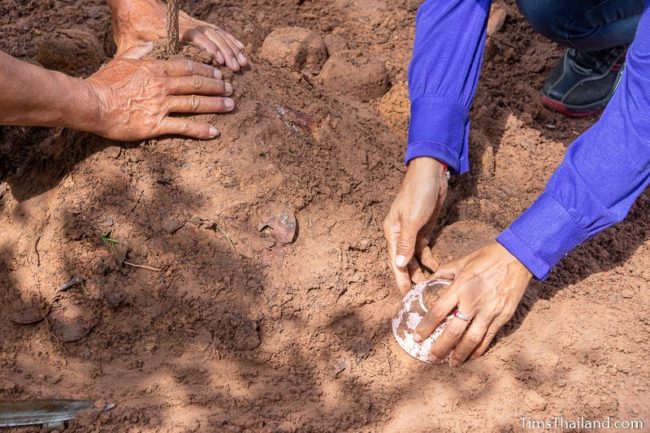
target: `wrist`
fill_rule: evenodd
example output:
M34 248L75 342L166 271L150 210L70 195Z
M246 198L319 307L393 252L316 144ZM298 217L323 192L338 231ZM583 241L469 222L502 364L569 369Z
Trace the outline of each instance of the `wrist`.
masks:
M164 37L165 12L165 6L160 0L110 0L109 4L112 11L112 23L114 40L118 49L118 54L122 51L134 45L150 41Z
M419 171L426 171L437 175L441 174L445 174L449 180L449 170L447 164L434 158L428 157L419 157L414 159L410 162L408 168Z
M100 100L89 81L71 77L65 76L67 82L61 84L61 88L65 89L63 94L68 96L62 97L60 126L72 129L89 132L97 132L100 124Z

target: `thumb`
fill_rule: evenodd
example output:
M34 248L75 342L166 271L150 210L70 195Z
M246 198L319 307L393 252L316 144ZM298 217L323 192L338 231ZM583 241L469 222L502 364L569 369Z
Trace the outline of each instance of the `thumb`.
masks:
M395 264L398 268L406 268L413 256L419 228L407 221L403 221L401 225L401 229L397 240Z
M141 59L145 56L153 51L154 46L152 42L148 42L141 45L137 45L132 47L125 51L119 56L121 59L125 59L136 60Z

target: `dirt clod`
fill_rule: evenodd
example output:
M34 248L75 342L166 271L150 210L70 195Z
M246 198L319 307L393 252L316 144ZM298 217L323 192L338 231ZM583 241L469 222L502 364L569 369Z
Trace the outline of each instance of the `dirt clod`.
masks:
M34 59L46 68L56 70L74 75L87 75L95 71L106 59L103 47L94 33L86 29L73 28L57 30L44 36L39 43L39 47Z
M389 85L388 72L383 62L360 50L344 50L336 53L329 58L325 64L319 77L320 83L327 89L336 93L350 94L363 101L368 101L382 96L388 91Z
M406 82L402 82L394 85L380 100L378 106L378 110L383 120L388 126L399 134L403 134L407 130L410 114L410 104L408 90L408 86Z
M260 51L260 56L274 66L298 70L306 69L308 71L314 73L318 73L327 58L327 49L323 40L319 34L315 32L304 28L296 27L283 27L275 30L266 37Z
M67 297L58 301L53 305L51 310L47 317L54 335L64 342L74 342L88 335L96 323L96 319L93 309L80 300Z

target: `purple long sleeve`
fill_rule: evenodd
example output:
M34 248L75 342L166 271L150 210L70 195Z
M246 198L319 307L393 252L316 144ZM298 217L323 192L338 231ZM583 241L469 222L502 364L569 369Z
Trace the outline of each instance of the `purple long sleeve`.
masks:
M624 219L635 200L650 183L650 0L648 0L634 42L629 49L624 73L616 93L598 122L571 145L563 162L551 178L544 192L530 208L496 239L521 261L537 278L544 279L555 265L576 246L608 227ZM468 114L475 91L485 38L485 26L490 4L489 0L454 0L438 1L428 0L418 10L414 51L409 73L409 88L412 106L406 162L425 155L446 162L454 172L466 172L469 167L467 144L469 123Z
M545 191L529 209L498 237L498 241L521 261L537 278L544 279L553 267L569 252L581 243L608 227L624 219L635 200L643 192L650 182L650 2L646 2L646 7L638 28L636 38L629 50L622 80L614 96L598 122L570 146L563 162L549 181Z
M412 59L409 69L409 93L411 101L411 117L406 158L406 164L417 157L431 157L445 162L454 173L463 173L469 171L468 148L469 122L469 111L475 94L485 42L485 31L491 0L427 0L419 7L416 22L416 33Z

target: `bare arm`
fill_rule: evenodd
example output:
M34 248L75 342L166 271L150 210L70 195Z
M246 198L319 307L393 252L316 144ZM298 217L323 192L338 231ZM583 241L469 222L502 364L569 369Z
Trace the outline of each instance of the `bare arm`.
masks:
M234 107L234 101L226 97L233 93L232 85L222 80L221 72L211 66L182 59L166 61L143 59L153 48L152 43L131 48L107 64L94 75L85 80L74 78L15 59L0 51L0 124L10 125L64 127L91 132L114 140L135 141L162 135L174 134L203 139L215 138L219 132L214 126L208 123L195 121L190 118L169 116L174 113L221 113L231 111Z
M18 60L0 51L0 114L0 124L7 125L65 127L83 130L91 130L90 126L97 121L99 107L90 86L84 80L71 77L61 73L44 69L35 65Z

